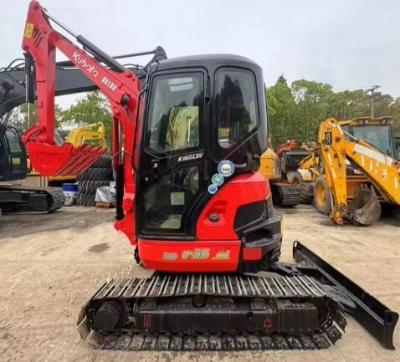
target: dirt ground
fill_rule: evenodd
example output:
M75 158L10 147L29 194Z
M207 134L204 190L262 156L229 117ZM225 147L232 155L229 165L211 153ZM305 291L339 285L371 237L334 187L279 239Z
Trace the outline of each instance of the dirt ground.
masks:
M233 353L219 352L196 353L132 352L94 351L81 340L76 329L76 320L81 307L104 279L117 273L144 273L134 264L131 247L124 236L114 231L112 224L113 210L86 208L66 208L52 215L24 215L0 217L0 361L81 361L108 360L119 361L136 360L147 361L162 360L253 361L257 360L284 361L295 361L400 360L400 326L395 333L396 351L386 351L353 320L349 316L349 323L343 339L330 349L322 351L237 352ZM291 246L293 240L300 240L394 310L400 311L400 218L387 218L368 228L349 226L339 227L331 224L329 219L319 214L308 205L285 211L285 234L282 260L291 261Z

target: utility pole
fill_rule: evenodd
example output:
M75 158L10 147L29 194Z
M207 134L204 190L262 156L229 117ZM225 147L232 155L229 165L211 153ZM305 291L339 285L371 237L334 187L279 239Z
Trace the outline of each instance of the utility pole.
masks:
M374 97L376 93L375 91L382 86L378 85L374 85L370 88L365 90L365 93L371 93L370 98L371 113L370 117L373 118L374 118Z

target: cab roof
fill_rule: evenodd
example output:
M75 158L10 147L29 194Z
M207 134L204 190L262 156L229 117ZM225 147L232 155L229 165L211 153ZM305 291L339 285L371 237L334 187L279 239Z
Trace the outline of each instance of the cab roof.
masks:
M261 67L251 59L242 56L231 54L207 54L203 55L197 55L185 56L173 58L166 59L159 62L158 64L153 67L159 70L188 67L204 67L208 69L213 69L217 68L221 66L233 66L244 67L259 71L261 71Z

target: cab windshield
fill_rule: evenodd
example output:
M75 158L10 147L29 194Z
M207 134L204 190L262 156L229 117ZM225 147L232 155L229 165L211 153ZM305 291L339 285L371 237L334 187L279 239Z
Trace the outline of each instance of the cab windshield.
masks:
M395 158L393 141L391 129L390 125L361 125L359 126L342 126L343 129L357 139L361 139L365 141L373 146L385 154L391 157Z

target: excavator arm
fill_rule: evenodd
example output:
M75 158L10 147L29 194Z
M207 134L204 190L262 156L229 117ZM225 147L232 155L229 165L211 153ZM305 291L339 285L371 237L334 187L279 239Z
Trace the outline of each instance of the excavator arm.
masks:
M336 223L341 224L343 223L343 218L346 213L347 203L346 172L346 147L344 135L338 123L333 119L329 119L321 123L318 134L318 142L321 146L320 150L323 164L326 185L331 194L331 217Z
M376 187L381 190L385 197L385 200L395 204L400 205L400 171L399 162L389 156L382 153L367 143L361 140L358 142L347 142L346 149L346 153L351 160L355 163L365 172Z
M113 115L113 163L119 178L118 183L123 190L123 209L119 213L119 219L116 223L116 228L124 232L133 244L136 242L134 215L135 179L134 165L135 159L135 142L137 126L136 120L139 103L140 80L132 71L125 69L122 65L99 49L82 36L75 34L46 12L37 1L32 1L29 7L22 46L28 57L33 59L32 64L35 68L38 115L38 124L34 126L25 133L22 139L26 144L33 167L39 172L47 176L52 176L70 174L77 174L84 171L103 154L104 149L87 145L76 147L68 143L57 145L54 139L54 103L56 80L56 49L60 50L83 74L93 82L108 99L110 103ZM67 32L78 42L83 45L83 50L60 33L54 30L50 22L51 20Z
M321 123L318 135L326 183L331 195L331 218L338 224L342 224L345 218L360 224L368 225L375 221L380 215L380 205L375 190L387 202L400 206L400 170L398 161L383 153L365 141L356 139L351 135L345 132L338 121L334 118L330 118ZM374 186L357 190L354 200L349 203L349 196L348 192L351 182L348 176L348 164L349 160L361 172L368 182Z

